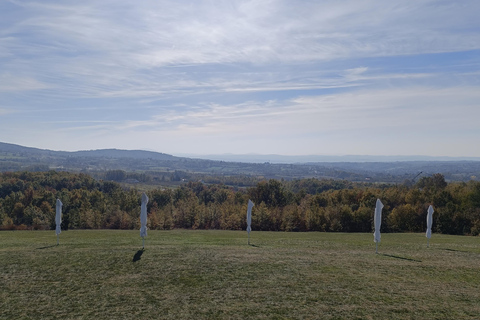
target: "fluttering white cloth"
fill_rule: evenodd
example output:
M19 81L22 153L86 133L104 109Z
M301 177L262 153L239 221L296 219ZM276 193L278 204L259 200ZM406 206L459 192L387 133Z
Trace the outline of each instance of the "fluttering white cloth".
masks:
M426 236L429 240L431 238L432 230L431 230L433 222L433 214L434 210L432 206L433 205L430 205L427 212L427 225Z
M141 207L140 222L141 222L140 235L143 239L144 238L147 236L147 204L149 200L146 194L144 193L143 192L142 197Z
M55 218L56 228L56 235L59 235L61 232L61 220L62 209L63 203L58 199L57 198L56 205L56 214Z
M382 210L384 206L380 200L381 199L377 199L375 211L374 220L374 225L375 229L374 236L374 242L376 242L376 243L380 242L381 236L380 231L382 215Z
M251 215L252 209L254 205L254 204L250 199L248 203L247 218L247 232L250 233L251 231Z

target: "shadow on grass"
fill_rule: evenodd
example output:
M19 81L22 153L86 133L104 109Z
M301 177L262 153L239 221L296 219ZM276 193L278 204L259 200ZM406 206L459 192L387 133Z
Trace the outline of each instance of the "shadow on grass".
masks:
M254 247L258 247L256 248L260 247L260 246L253 244L249 244L249 246Z
M441 250L455 252L470 253L469 251L461 250L453 249L445 248Z
M409 258L398 256L386 254L378 254L380 255L393 258L404 260L416 262L422 262L421 260L417 260L415 259Z
M138 250L133 257L132 263L133 262L135 262L140 260L142 255L145 250L143 249L139 250Z
M40 250L50 248L57 247L56 243L55 245L51 245L38 248L35 249Z

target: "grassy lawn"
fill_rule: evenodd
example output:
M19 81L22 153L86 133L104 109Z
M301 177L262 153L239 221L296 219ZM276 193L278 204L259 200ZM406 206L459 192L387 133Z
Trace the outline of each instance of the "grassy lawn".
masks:
M372 234L251 232L251 246L247 245L246 232L222 231L150 231L142 252L139 231L84 230L62 232L58 247L54 231L0 231L0 319L294 319L480 319L480 237L451 236L434 234L427 249L425 234L383 234L377 255Z

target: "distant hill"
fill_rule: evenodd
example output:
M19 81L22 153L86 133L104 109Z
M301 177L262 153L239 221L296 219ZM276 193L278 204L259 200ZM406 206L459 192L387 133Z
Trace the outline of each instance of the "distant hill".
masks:
M29 147L22 146L14 144L0 142L0 152L24 153L37 154L48 154L51 152L57 152L48 150Z
M174 160L180 158L174 156L162 153L148 151L138 150L130 150L108 149L102 149L98 150L80 151L72 152L69 154L73 156L84 157L95 157L100 158L104 157L109 158L122 158L145 159L168 160Z
M130 150L108 149L89 150L69 152L65 151L57 151L28 147L12 144L0 142L0 152L7 152L20 153L51 156L54 155L61 157L69 156L78 157L92 157L125 158L144 159L173 160L178 157L176 157L167 154L155 152L139 150Z
M182 181L190 178L201 179L207 176L223 177L228 176L247 176L263 179L299 179L306 178L329 179L341 179L353 181L361 181L395 183L410 181L415 177L427 176L437 173L443 174L448 181L467 181L480 179L480 160L461 160L450 157L448 162L443 158L428 158L436 161L394 161L395 157L380 157L386 161L373 161L379 157L364 156L358 157L348 156L336 158L312 156L304 158L284 156L260 155L250 158L250 162L241 162L241 158L231 156L233 161L185 158L152 151L108 149L80 151L72 152L47 150L0 142L0 171L15 171L26 170L30 171L59 170L77 172L83 172L99 176L109 170L119 170L156 176L164 180L166 176L177 181ZM257 163L251 160L257 158ZM321 158L330 161L320 161Z

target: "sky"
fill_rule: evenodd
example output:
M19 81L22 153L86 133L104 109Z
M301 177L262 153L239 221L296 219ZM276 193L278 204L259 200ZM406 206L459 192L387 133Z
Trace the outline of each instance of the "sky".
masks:
M49 0L1 0L0 5L0 141L45 149L70 151L108 148L151 150L175 155L183 154L378 155L414 155L468 157L480 157L480 0L449 1L443 0L346 0L288 1L266 0L238 1L89 0L77 1Z

